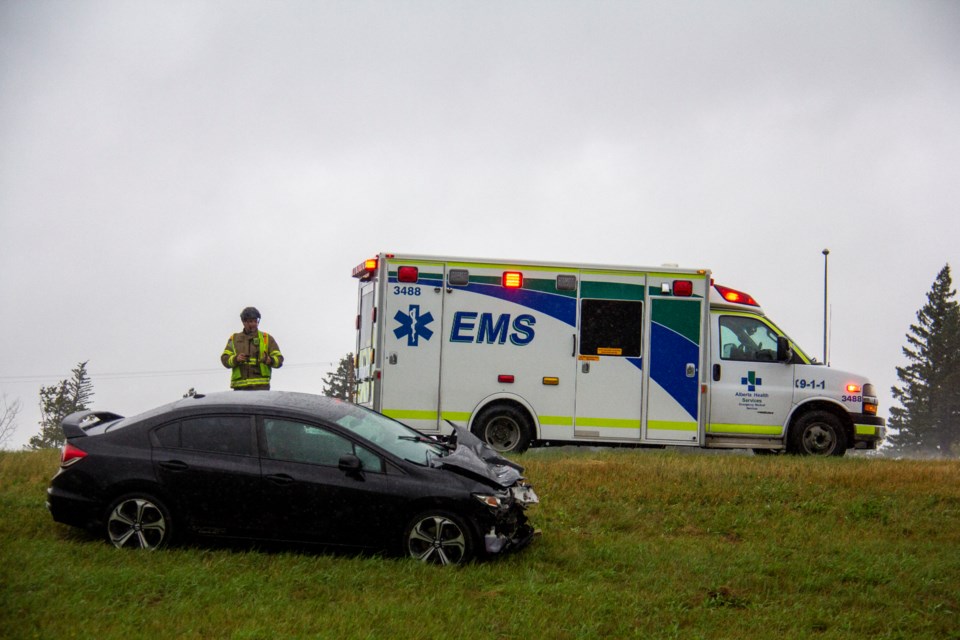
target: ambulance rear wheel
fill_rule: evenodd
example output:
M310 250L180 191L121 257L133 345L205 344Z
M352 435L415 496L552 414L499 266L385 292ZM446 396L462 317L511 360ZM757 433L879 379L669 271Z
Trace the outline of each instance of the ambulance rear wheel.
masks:
M522 453L529 447L532 437L532 427L526 412L514 406L508 405L494 405L483 410L476 420L473 431L477 436L496 450L502 453Z
M789 451L794 454L820 456L843 456L847 448L846 435L840 420L833 414L827 411L813 411L801 417L791 428L789 440Z

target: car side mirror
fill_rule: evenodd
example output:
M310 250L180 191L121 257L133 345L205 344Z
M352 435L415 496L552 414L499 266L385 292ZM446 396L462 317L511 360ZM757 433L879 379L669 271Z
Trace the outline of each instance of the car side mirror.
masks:
M777 361L786 363L792 360L793 356L792 348L791 348L789 340L783 336L778 336L777 341Z
M349 476L353 476L362 477L363 464L357 456L353 454L344 454L339 458L338 465L339 469Z

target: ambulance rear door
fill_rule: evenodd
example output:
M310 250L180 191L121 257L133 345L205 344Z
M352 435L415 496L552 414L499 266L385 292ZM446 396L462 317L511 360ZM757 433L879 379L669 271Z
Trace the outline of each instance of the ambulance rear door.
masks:
M386 280L378 322L382 337L382 354L377 358L382 361L379 406L381 412L419 430L438 431L438 418L440 367L445 267L442 262L396 257L387 264L383 276Z

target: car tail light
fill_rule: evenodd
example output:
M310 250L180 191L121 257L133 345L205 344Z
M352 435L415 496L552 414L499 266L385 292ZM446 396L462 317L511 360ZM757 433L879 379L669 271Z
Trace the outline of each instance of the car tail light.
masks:
M79 448L67 442L62 449L61 454L61 467L65 468L77 462L88 455L87 453Z

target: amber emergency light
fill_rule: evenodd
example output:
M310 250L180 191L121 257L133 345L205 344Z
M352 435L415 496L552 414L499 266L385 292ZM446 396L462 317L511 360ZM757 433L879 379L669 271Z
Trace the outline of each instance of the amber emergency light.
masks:
M505 271L502 276L502 286L506 288L521 288L523 283L523 278L522 273L513 271Z

